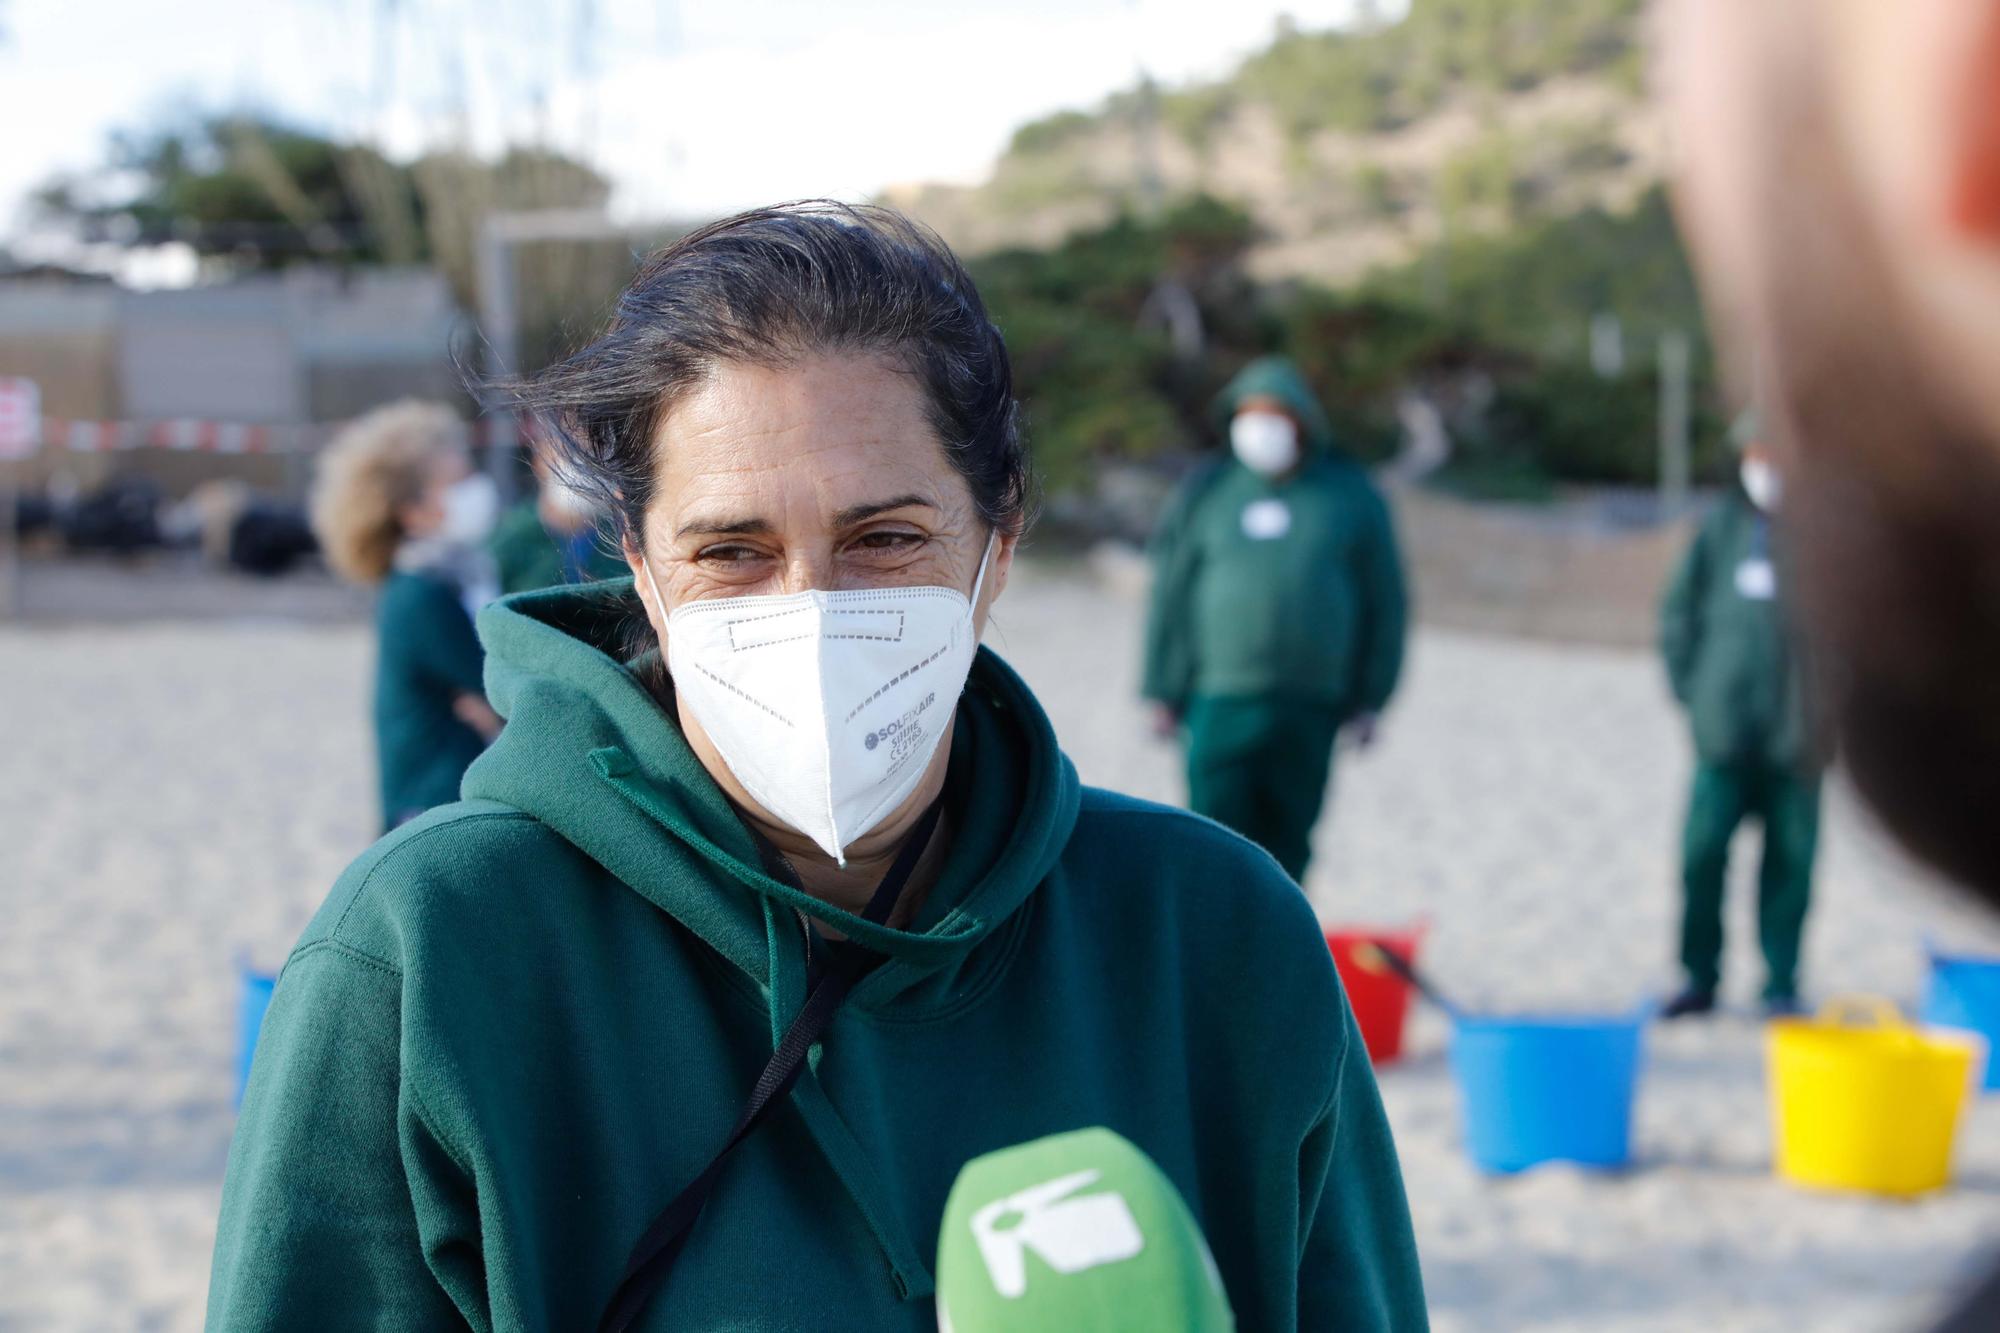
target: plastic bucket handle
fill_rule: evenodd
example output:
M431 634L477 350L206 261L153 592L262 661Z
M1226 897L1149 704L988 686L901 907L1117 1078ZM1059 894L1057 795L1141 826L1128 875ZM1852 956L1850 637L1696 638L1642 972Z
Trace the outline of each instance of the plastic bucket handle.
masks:
M1377 940L1370 939L1357 942L1349 955L1356 966L1371 974L1381 976L1392 976L1397 975L1384 959L1383 955L1387 952L1387 946Z
M1822 1025L1850 1028L1906 1032L1912 1031L1911 1026L1894 1003L1883 996L1849 995L1830 998L1822 1004L1814 1019Z

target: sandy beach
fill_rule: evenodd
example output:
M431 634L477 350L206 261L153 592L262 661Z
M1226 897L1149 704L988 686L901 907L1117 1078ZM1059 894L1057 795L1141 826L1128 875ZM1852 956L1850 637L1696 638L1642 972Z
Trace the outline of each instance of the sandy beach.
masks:
M374 833L366 625L260 619L0 627L0 1103L0 1329L197 1329L231 1125L236 957L275 965L338 873ZM1895 1330L1912 1328L2000 1242L2000 1096L1979 1105L1963 1126L1957 1187L1912 1205L1802 1194L1771 1179L1746 855L1738 854L1727 982L1731 1016L1653 1034L1638 1117L1636 1166L1611 1178L1556 1167L1494 1182L1466 1162L1438 1016L1419 1015L1408 1060L1381 1075L1403 1158L1438 1330ZM1327 923L1430 920L1430 968L1469 1006L1619 1010L1671 988L1677 828L1690 755L1651 656L1425 630L1375 750L1342 754L1308 889ZM1134 692L1139 603L1072 570L1019 570L987 638L1035 686L1086 781L1169 801L1182 795L1177 753L1148 737ZM1837 782L1831 792L1804 979L1813 996L1858 989L1914 1003L1923 975L1922 938L2000 953L2000 929L1944 895L1884 844Z

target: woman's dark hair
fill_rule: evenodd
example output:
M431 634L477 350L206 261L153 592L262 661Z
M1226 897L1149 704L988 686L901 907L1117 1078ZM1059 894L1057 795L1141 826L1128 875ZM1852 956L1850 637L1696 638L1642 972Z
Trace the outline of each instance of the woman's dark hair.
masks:
M678 401L720 363L783 365L817 353L876 353L893 359L920 380L930 421L953 467L966 479L980 515L1004 531L1019 532L1029 518L1032 484L1006 348L965 269L936 233L890 209L806 201L745 212L695 230L649 258L621 296L602 336L513 391L518 409L541 416L565 478L617 515L619 531L637 545L655 488L657 427Z

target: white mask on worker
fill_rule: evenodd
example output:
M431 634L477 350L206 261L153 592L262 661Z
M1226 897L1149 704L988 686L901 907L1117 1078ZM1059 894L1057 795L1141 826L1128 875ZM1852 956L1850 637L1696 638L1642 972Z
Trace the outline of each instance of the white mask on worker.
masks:
M666 615L669 669L678 693L745 792L773 817L804 834L843 865L845 849L893 812L919 784L946 731L977 651L974 612L995 541L990 538L969 598L956 588L929 586L752 596L687 602ZM642 564L656 607L664 609L649 562Z
M592 495L571 481L561 472L552 472L542 489L542 497L548 509L580 526L583 522L596 518L599 508Z
M496 525L499 508L498 493L492 478L476 472L447 487L441 498L443 517L437 536L446 542L458 546L477 546L485 541Z
M1755 506L1767 513L1777 512L1782 496L1782 480L1776 469L1766 460L1755 458L1745 458L1740 465L1740 475L1745 490Z
M1298 431L1294 422L1284 414L1261 411L1245 411L1236 415L1231 422L1230 439L1234 455L1250 470L1266 477L1282 475L1295 467L1299 457Z

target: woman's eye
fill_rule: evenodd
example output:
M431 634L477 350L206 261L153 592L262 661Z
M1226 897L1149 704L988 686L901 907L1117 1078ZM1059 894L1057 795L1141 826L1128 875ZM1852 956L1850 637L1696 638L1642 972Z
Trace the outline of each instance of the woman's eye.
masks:
M706 563L732 564L741 563L758 558L761 553L753 548L745 546L725 544L703 548L696 557Z
M908 549L921 543L924 539L920 534L900 531L878 531L864 534L855 540L854 545L863 550L873 552L894 552Z

